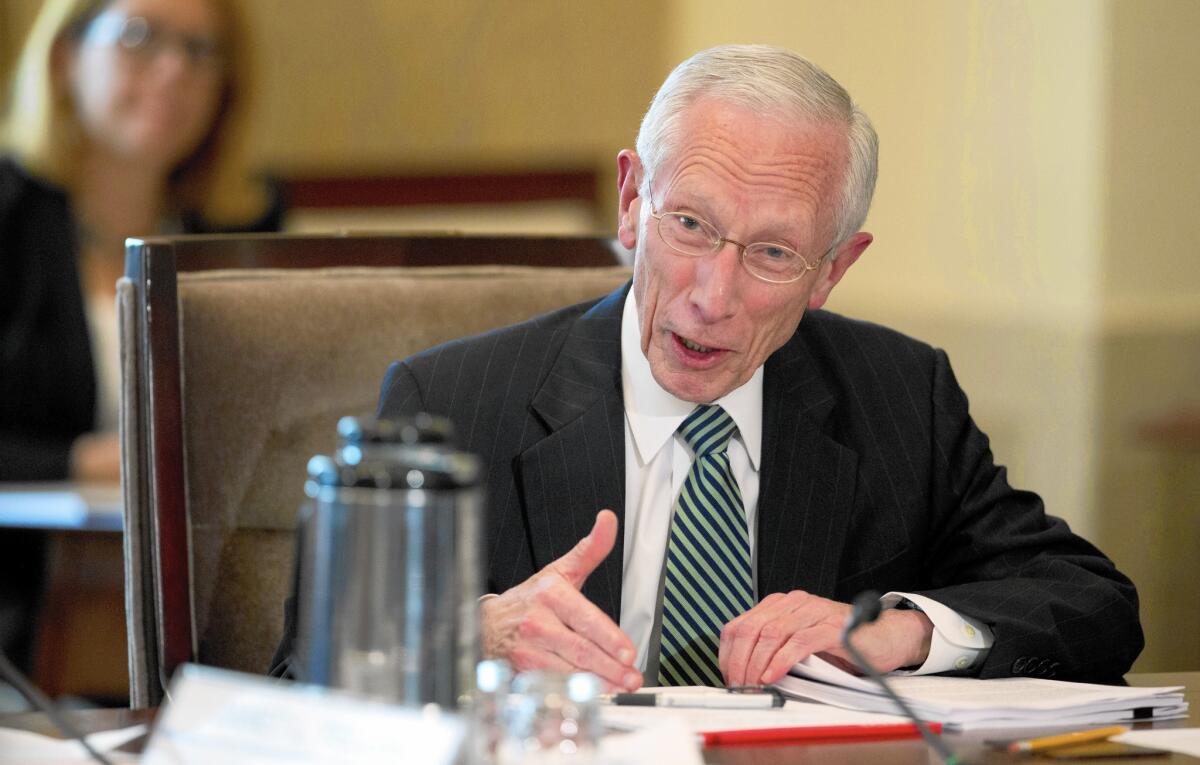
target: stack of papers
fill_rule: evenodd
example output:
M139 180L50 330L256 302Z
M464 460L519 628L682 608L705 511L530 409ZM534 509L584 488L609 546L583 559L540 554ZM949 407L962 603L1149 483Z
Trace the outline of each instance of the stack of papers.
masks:
M888 681L893 690L906 701L918 717L958 730L995 727L1070 726L1141 720L1186 718L1188 705L1183 699L1182 686L1162 687L1124 687L1027 678L980 679L930 676L889 676ZM790 697L808 699L848 709L895 714L903 713L874 681L847 673L814 655L794 667L776 686Z

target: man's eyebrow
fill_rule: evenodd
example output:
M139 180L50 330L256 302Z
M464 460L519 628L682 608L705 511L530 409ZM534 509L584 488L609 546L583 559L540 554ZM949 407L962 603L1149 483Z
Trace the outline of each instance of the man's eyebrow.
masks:
M717 214L706 197L702 195L696 195L686 189L670 188L664 194L659 212L683 212L695 214L716 228L721 236L726 236L737 222L727 221ZM801 236L797 230L797 221L792 217L787 220L772 220L754 236L742 235L746 238L733 237L745 244L762 243L781 244L799 253L803 251L800 245Z
M712 209L702 197L697 197L685 192L670 190L665 195L662 203L663 211L674 212L687 212L695 214L713 225L719 225L714 218L714 213Z

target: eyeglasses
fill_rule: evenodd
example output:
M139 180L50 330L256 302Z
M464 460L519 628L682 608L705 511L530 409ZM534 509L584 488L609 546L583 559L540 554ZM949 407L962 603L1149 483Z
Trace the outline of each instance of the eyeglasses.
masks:
M651 216L656 219L659 236L668 247L683 255L694 257L708 256L716 253L727 243L734 245L740 250L742 266L754 277L765 282L777 284L791 283L801 279L807 272L818 269L821 261L811 264L797 252L781 244L762 242L744 244L722 236L712 224L690 213L675 211L657 213L651 200L650 205Z
M141 16L128 16L116 11L107 11L97 16L86 29L84 36L86 40L100 44L117 45L123 50L146 62L156 59L164 50L171 48L181 53L187 62L197 69L218 70L224 66L225 54L221 41L211 36L182 32Z

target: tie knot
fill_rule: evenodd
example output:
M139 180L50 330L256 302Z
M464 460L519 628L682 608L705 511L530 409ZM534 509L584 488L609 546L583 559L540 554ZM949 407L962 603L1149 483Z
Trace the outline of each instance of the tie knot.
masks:
M719 454L726 451L730 439L737 429L735 423L727 412L718 405L700 405L683 421L678 430L697 456L708 454Z

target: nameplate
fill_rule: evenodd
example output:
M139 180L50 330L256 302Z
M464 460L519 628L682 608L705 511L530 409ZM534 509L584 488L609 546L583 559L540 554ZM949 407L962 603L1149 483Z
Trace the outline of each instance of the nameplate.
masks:
M228 765L245 765L265 763L377 763L416 762L448 765L456 760L466 738L466 722L458 714L443 712L434 706L418 709L371 702L313 686L195 665L183 665L171 686L170 699L161 712L141 761L145 765L207 765L218 762Z

